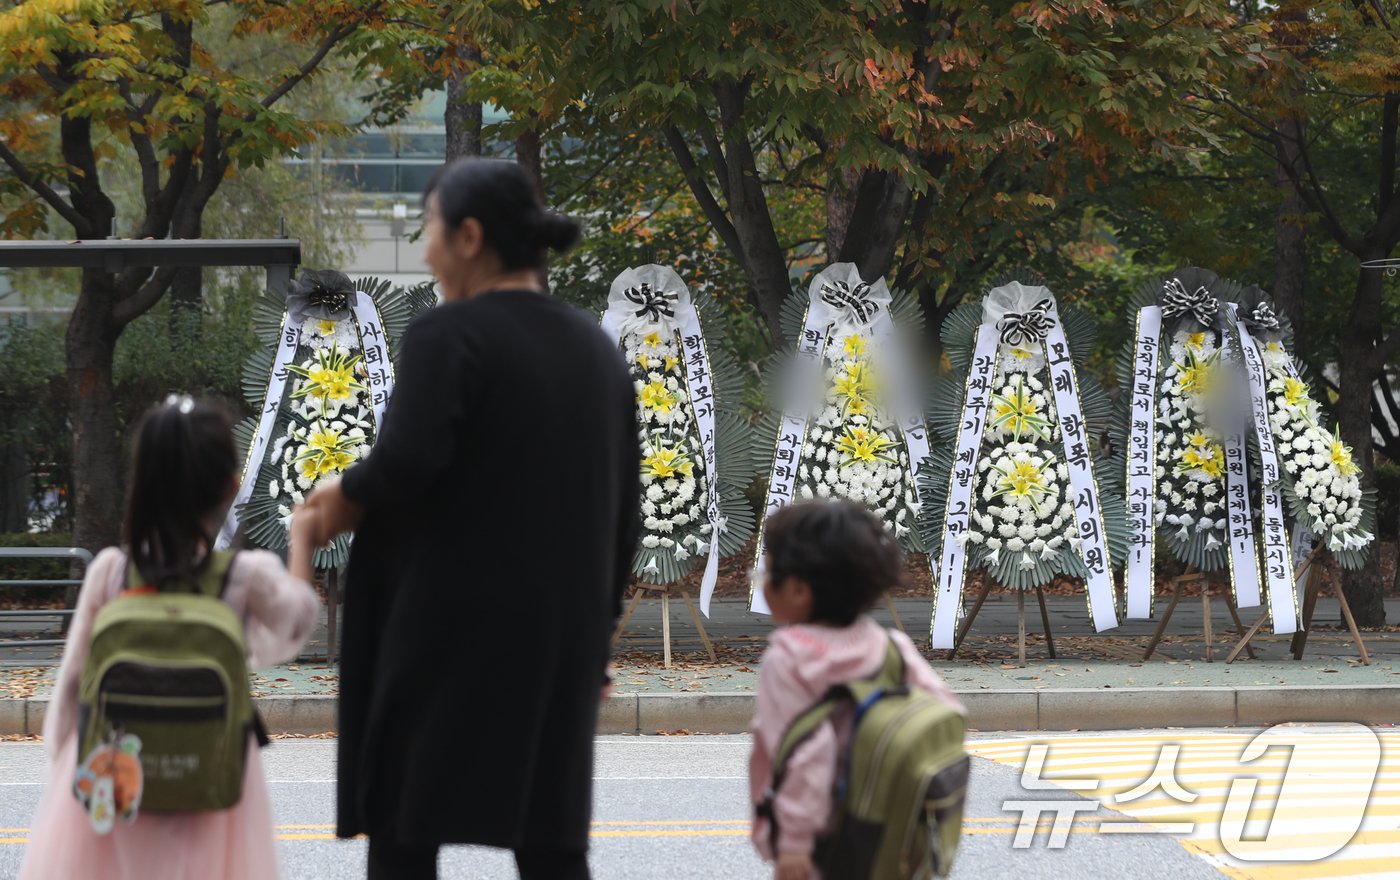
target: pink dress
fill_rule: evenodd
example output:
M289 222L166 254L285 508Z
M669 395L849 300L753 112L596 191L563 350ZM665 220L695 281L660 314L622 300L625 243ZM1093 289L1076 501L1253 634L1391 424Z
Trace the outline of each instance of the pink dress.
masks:
M106 880L264 880L281 876L266 782L257 745L250 739L241 802L229 810L184 814L140 814L131 825L119 821L108 835L97 836L70 788L76 764L77 696L95 615L124 587L126 554L115 547L102 551L90 566L80 594L58 678L42 730L48 759L46 782L20 872L20 880L58 880L62 878L102 878ZM232 566L224 599L243 619L251 666L273 665L293 659L310 634L317 617L319 601L309 584L291 575L276 555L265 551L240 552Z
M902 632L888 632L870 617L862 617L848 627L838 628L809 624L785 625L774 632L762 658L756 700L756 710L751 725L753 740L749 771L751 802L756 808L771 785L774 757L788 728L797 717L822 699L832 685L876 675L885 659L887 642L892 638L905 661L907 684L920 688L963 711L961 703ZM768 861L783 853L811 853L817 836L834 824L832 793L838 770L838 758L850 737L851 713L839 711L792 753L781 789L775 794L774 811L778 821L777 850L775 854L768 821L756 817L751 831L755 848Z

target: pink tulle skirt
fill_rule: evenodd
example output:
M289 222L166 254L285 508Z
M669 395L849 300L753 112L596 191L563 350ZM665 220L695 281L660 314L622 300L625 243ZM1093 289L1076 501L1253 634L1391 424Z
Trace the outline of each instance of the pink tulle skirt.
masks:
M76 764L76 736L70 736L59 750L55 764L48 769L47 782L34 820L19 877L23 880L78 880L83 877L105 880L275 880L281 876L267 789L258 747L250 739L241 802L229 810L182 814L142 814L130 825L119 820L109 835L98 835L91 829L86 813L71 792L71 777Z

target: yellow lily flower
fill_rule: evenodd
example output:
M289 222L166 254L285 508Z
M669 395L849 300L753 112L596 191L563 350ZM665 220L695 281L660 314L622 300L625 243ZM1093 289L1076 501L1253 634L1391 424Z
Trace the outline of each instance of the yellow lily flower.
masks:
M1355 475L1360 472L1360 467L1354 462L1352 449L1341 440L1339 426L1334 432L1331 447L1331 460L1333 465L1339 473L1345 476Z
M890 463L895 463L894 459L883 453L895 444L881 434L862 427L849 427L837 441L837 449L843 455L842 467L860 461L870 462L883 461Z
M1287 377L1284 383L1284 396L1285 404L1290 407L1296 407L1307 403L1310 399L1310 390L1307 384L1293 377Z
M678 403L677 397L669 390L663 382L654 382L647 385L642 389L639 400L643 407L665 414L670 412Z

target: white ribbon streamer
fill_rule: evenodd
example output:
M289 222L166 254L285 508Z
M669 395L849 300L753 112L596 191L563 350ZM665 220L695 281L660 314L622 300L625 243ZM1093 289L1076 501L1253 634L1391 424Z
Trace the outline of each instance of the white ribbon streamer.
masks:
M1130 429L1127 444L1127 498L1129 545L1125 576L1127 600L1127 619L1146 619L1152 617L1155 580L1156 503L1156 415L1154 409L1157 393L1162 315L1159 306L1148 306L1138 311L1131 385Z
M909 478L917 496L917 474L930 449L922 411L904 371L906 360L901 354L889 309L893 298L883 277L867 284L854 263L835 263L820 272L809 285L809 303L797 347L793 376L819 375L829 336L857 333L869 339L880 367L889 380L890 413L902 436L909 458ZM765 518L792 501L798 466L805 441L810 401L799 392L783 411L764 510ZM751 590L751 610L758 613L771 613L760 589ZM757 560L761 566L764 554L761 533Z
M1262 604L1251 501L1249 487L1245 435L1237 430L1229 433L1224 442L1226 469L1227 532L1230 545L1230 572L1238 608L1254 607Z
M384 412L394 384L394 372L379 310L372 297L362 291L356 291L352 304L352 312L357 330L366 371L376 438L382 425Z
M1265 365L1260 348L1243 322L1236 320L1250 390L1251 408L1260 453L1263 483L1261 489L1263 524L1263 565L1274 632L1281 635L1296 632L1298 627L1298 612L1284 512L1281 488L1281 474L1271 426L1268 418ZM1235 314L1235 306L1230 303L1231 315Z
M989 403L1000 335L994 323L984 319L978 330L969 370L945 514L943 547L936 575L931 635L931 648L953 648L957 621L960 616L967 554L965 541L972 511L976 470Z
M700 601L702 612L709 618L711 601L717 581L721 553L719 537L725 526L720 510L718 476L714 382L698 312L682 279L673 269L659 265L652 264L623 270L613 282L600 326L617 346L624 335L656 329L673 337L679 335L683 353L683 373L705 464L706 515L711 531L708 537L708 557L701 584Z
M301 340L301 329L288 326L288 317L284 311L277 349L265 393L263 407L256 432L251 441L238 491L215 541L215 549L224 550L231 545L239 526L239 508L250 499L278 417L289 374L288 366L293 362Z
M1076 522L1080 541L1079 554L1088 572L1086 591L1095 628L1098 632L1117 627L1118 622L1111 563L1090 446L1080 404L1079 388L1070 350L1057 309L1052 300L1051 315L1054 321L1045 338L1045 349L1055 397L1061 435L1074 503Z

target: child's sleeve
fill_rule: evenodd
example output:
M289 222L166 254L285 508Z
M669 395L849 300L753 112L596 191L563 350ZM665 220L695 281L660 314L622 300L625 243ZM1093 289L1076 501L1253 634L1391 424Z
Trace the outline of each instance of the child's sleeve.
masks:
M899 649L906 666L906 679L908 684L917 687L946 702L966 716L966 710L958 697L932 668L907 635L897 631L891 631L890 635Z
M100 552L87 569L66 639L63 656L42 729L46 754L51 764L69 736L77 734L77 705L83 667L86 662L93 628L98 611L111 600L120 589L119 577L125 566L126 554L118 548L109 548Z
M320 605L319 598L310 584L290 573L276 555L266 550L241 551L235 563L237 580L246 591L244 598L245 641L248 649L250 666L264 668L294 659L310 635L317 619Z
M807 707L802 689L795 679L795 659L776 642L765 653L760 671L755 714L752 724L753 742L749 768L751 799L755 811L752 829L753 844L763 858L772 860L780 853L792 852L811 853L817 835L828 823L837 758L837 742L832 724L828 722L797 748L789 760L785 777L775 796L773 806L778 828L777 848L774 852L771 823L756 812L771 785L775 755L790 724Z

